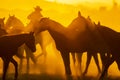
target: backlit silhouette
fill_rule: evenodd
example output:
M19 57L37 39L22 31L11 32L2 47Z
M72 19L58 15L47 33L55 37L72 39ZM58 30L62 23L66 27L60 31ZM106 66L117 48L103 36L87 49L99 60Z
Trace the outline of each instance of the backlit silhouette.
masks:
M79 11L78 16L78 17L72 21L72 22L68 27L68 29L74 29L79 32L82 31L80 32L85 32L85 30L88 30L87 35L88 36L90 36L88 38L92 39L90 40L88 39L87 43L83 43L83 45L86 44L84 45L89 45L90 44L89 48L90 47L92 44L92 48L90 48L87 50L87 58L85 72L84 70L83 75L85 75L87 73L88 67L90 63L90 61L92 57L93 56L95 60L96 65L97 63L97 67L99 71L100 72L101 72L99 64L98 59L97 53L100 52L101 52L100 55L103 54L104 54L104 48L103 50L104 47L107 48L107 46L104 41L100 35L98 31L95 31L96 26L91 20L89 16L88 17L86 20L83 16L82 17ZM82 55L84 53L75 54L78 56L76 56L77 58L78 64L80 68L80 72L82 69L81 70ZM83 39L80 40L84 40L84 37L87 37L85 36L79 36ZM75 56L73 53L73 59L75 62ZM80 35L84 35L82 34L80 33ZM86 26L88 27L85 27Z
M39 26L38 33L42 31L48 30L51 35L55 41L56 45L56 47L61 53L65 67L66 72L67 74L71 74L70 65L69 53L71 52L73 53L77 52L78 53L82 53L89 50L90 51L92 52L93 51L92 47L94 46L92 42L93 42L92 38L90 36L90 31L87 29L86 28L87 26L84 21L86 20L82 19L82 23L85 23L80 26L82 27L77 28L79 27L75 28L73 25L71 28L66 28L64 27L60 24L59 23L52 20L48 18L42 18L39 23L34 26L38 26L38 28ZM84 33L84 37L83 35ZM88 45L89 43L89 47ZM86 31L87 30L89 31ZM70 35L72 36L69 36Z
M120 58L119 60L120 56L119 54L120 52L119 47L120 43L119 45L120 37L120 33L113 30L105 26L99 24L98 23L97 28L101 34L108 46L109 46L110 52L107 52L112 54L112 57L107 57L107 59L104 63L104 70L100 78L100 79L104 79L104 77L107 72L110 65L111 65L115 60L118 66L119 71L120 69Z
M24 25L19 19L14 16L16 15L11 16L10 14L9 17L6 22L5 27L5 31L6 29L8 33L11 34L15 34L22 33L24 29Z
M39 44L42 50L42 54L41 52L39 56L38 54L38 57L43 55L44 57L44 64L46 62L46 58L47 54L46 48L49 43L51 43L51 39L48 33L46 32L43 33L35 34L36 42L36 44ZM26 17L30 20L30 21L28 25L27 24L27 29L28 31L32 31L36 33L36 32L38 28L39 27L35 27L34 24L36 24L36 22L40 21L40 20L43 16L41 13L42 9L38 6L37 6L33 9L35 10Z
M79 14L78 12L78 17L72 21L74 21L78 23L74 23L74 25L70 24L71 25L73 26L66 28L64 27L60 24L59 23L52 20L48 18L42 18L39 23L38 23L34 26L38 26L39 27L38 32L38 33L42 31L48 30L52 37L55 41L56 45L56 48L61 52L61 56L62 56L65 67L65 70L66 74L71 74L70 65L69 53L71 52L73 53L77 52L76 53L80 54L87 51L89 55L89 58L91 58L87 60L90 60L91 59L92 54L93 55L97 55L98 51L99 53L104 55L105 53L109 51L109 49L107 45L104 41L104 40L100 34L99 33L97 29L96 31L96 26L92 26L92 28L88 23L85 18L79 15ZM76 26L74 26L76 24L80 24ZM78 19L77 21L75 20Z
M10 14L9 17L6 22L4 29L6 29L6 30L8 34L8 35L13 34L17 34L24 33L26 29L24 26L24 25L20 19L19 21L18 17L17 19L15 15L11 16ZM24 51L25 49L26 54L27 64L26 68L26 72L29 73L29 58L31 58L31 59L35 64L36 62L36 61L35 57L28 47L25 45L21 45L23 46L19 47L17 56L20 58L20 64L19 71L21 72L23 64L23 60L24 56L23 57Z
M0 36L7 34L6 30L4 28L4 22L5 18L0 18Z
M15 80L16 80L18 75L18 71L17 67L18 69L18 64L17 63L13 58L13 56L17 54L18 52L18 47L19 47L24 44L33 52L37 51L36 50L35 43L35 39L33 35L33 33L28 33L26 34L15 35L7 36L0 37L0 48L1 46L0 53L1 53L0 56L2 58L3 62L3 69L4 67L3 71L3 75L2 79L5 80L5 78L8 66L11 61L14 65L15 67Z

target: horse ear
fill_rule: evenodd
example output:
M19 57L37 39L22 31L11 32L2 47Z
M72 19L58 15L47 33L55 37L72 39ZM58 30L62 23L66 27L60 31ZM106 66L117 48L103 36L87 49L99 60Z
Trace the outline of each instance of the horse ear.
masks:
M91 20L90 16L88 16L87 19L90 20Z
M78 12L78 17L80 17L81 16L81 12L79 10Z
M101 25L99 20L98 22L98 26L100 26Z
M97 25L95 24L97 23L93 22L94 25Z
M4 21L5 20L5 16L2 20Z
M34 35L34 32L30 32L31 35Z
M11 16L9 13L9 18Z
M12 16L15 17L15 15Z

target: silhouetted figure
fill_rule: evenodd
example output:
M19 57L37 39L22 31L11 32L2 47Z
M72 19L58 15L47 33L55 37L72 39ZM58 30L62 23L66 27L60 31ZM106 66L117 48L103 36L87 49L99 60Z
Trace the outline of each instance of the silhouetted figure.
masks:
M97 30L99 31L101 35L104 39L108 46L109 46L110 52L106 52L109 53L113 56L108 57L110 56L107 56L106 59L108 60L105 60L104 65L104 70L100 77L100 80L102 79L103 80L105 76L105 74L107 74L108 69L111 64L112 64L115 60L118 66L119 71L120 69L120 58L119 60L120 56L119 54L120 52L119 48L120 44L120 33L113 30L105 26L101 25L100 26L100 22L97 26Z
M91 20L89 16L88 17L86 20L82 15L81 17L80 11L78 14L78 18L74 19L70 25L68 27L69 29L73 28L72 29L76 28L76 31L81 31L82 33L82 29L84 33L85 28L84 24L85 25L84 23L88 23L86 24L87 26L87 28L92 36L94 35L92 34L94 31L95 26L93 22ZM87 58L85 71L83 73L84 76L86 74L91 60L92 56L94 57L95 61L96 64L99 72L101 72L100 68L97 54L98 52L97 51L99 50L96 49L94 50L89 52L88 50L87 53ZM81 74L82 72L81 66L82 58L82 54L84 53L78 53L80 54L76 53L76 59L75 61L75 54L73 53L72 52L73 60L74 64L76 60L77 60L78 64L79 69L80 67ZM82 23L84 22L80 22L84 20L86 22ZM99 36L97 35L99 34L95 35L95 36Z
M18 34L23 32L25 28L23 23L17 18L16 19L15 15L11 16L10 14L9 17L6 22L5 25L4 29L7 30L8 33L11 34Z
M4 28L4 22L5 18L0 18L0 36L7 34L6 30Z
M32 26L37 22L35 21L39 21L43 16L41 13L42 9L38 6L35 7L33 12L27 16L27 19L31 20L30 21L28 25L27 25L29 29L30 27L30 30L34 31L34 29L37 29Z
M31 51L34 52L36 51L35 43L35 39L33 35L33 33L25 33L27 34L22 34L16 35L6 36L0 37L0 48L1 46L0 51L0 57L2 58L3 62L3 74L2 79L5 80L6 73L8 68L9 63L12 62L14 64L15 68L15 79L13 80L17 80L18 74L18 66L17 62L13 59L13 56L17 54L18 52L18 47L19 47L24 44L29 48L30 48Z
M96 54L95 49L96 51L96 45L94 44L97 44L93 42L96 40L92 38L94 37L90 37L93 36L93 35L89 28L88 29L88 25L86 23L86 19L82 18L84 17L80 18L79 17L81 16L78 16L74 21L77 19L79 20L77 24L79 25L75 26L74 25L74 24L69 28L70 27L66 28L64 27L60 24L59 23L52 20L48 18L42 18L39 23L38 23L34 26L38 26L39 28L37 33L47 30L48 30L48 31L54 40L56 45L56 47L61 53L62 58L64 63L65 69L66 74L70 75L71 74L70 65L70 61L69 54L70 52L75 53L82 53L87 51L87 52L91 53L91 54L95 52Z
M71 23L68 28L63 27L61 24L55 21L48 18L42 18L38 23L37 22L35 26L36 26L40 27L38 28L38 32L36 33L39 33L43 31L48 30L48 31L54 40L56 45L56 48L59 50L63 60L65 68L65 72L67 75L71 75L70 62L69 54L70 52L72 53L76 53L80 54L84 52L87 52L89 56L90 55L88 60L90 61L90 60L92 56L93 55L97 55L98 51L100 54L100 55L104 55L105 53L109 53L110 55L111 51L109 50L111 50L104 39L104 37L100 34L103 32L99 32L99 31L96 26L92 26L92 28L86 19L80 15L81 16L77 15L79 16L72 21L76 23ZM97 59L96 57L95 59ZM107 35L107 32L106 33Z
M42 62L46 63L46 59L47 53L46 49L47 45L52 41L49 39L52 39L48 36L50 35L46 32L43 33L35 34L36 42L36 44L39 44L41 48L42 52L42 53L39 54L38 57L43 55L44 57L44 61ZM34 10L30 15L29 14L27 18L30 20L29 24L27 26L28 29L26 30L32 31L36 33L38 28L39 27L37 27L33 25L37 23L36 22L40 21L40 20L43 16L41 13L42 9L38 6L37 5L34 9ZM46 38L47 36L47 40Z

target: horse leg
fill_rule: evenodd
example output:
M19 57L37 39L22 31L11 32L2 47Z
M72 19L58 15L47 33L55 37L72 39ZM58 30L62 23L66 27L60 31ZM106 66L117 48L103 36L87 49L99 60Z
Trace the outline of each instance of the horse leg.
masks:
M9 65L10 59L6 57L2 57L3 61L3 73L2 80L5 80L5 78L7 71Z
M107 58L104 53L100 53L101 60L102 64L102 72L104 70L105 64L107 60Z
M76 55L75 57L76 53L71 53L72 58L73 62L73 66L75 71L76 76L78 71L77 69L78 69L76 65Z
M100 53L102 64L102 72L104 69L105 65L110 58L110 54L108 53L104 54L106 53Z
M42 47L42 51L44 55L44 63L46 63L47 52L45 47L45 45L43 49Z
M15 68L15 79L13 80L17 80L18 74L18 65L16 61L12 58L10 61L14 64Z
M104 78L107 73L109 67L115 60L112 58L114 57L107 59L106 63L105 64L104 69L99 79L100 80L104 80Z
M43 63L47 63L46 62L47 53L46 48L48 44L45 43L44 39L45 39L43 35L44 35L44 33L40 33L39 36L40 36L39 41L39 45L40 45L42 50L42 54L39 54L42 55L43 54L44 55L44 59Z
M29 54L31 59L35 65L37 63L37 59L36 59L34 54L32 53L34 52L30 52Z
M27 58L31 58L31 60L34 61L32 62L36 64L37 61L32 51L26 46L25 45L25 49Z
M22 72L23 60L21 57L20 60L19 70L20 74Z
M22 70L23 62L24 55L23 57L24 53L24 46L26 45L22 45L18 50L18 51L17 55L18 53L21 57L18 56L20 59L19 72L23 71Z
M76 59L75 58L75 54L77 53L71 53L73 61L74 66L75 65Z
M85 75L87 73L90 62L90 61L92 57L91 52L88 52L87 55L86 67L84 73L83 71L83 75Z
M30 56L29 58L29 53L26 53L27 65L26 69L27 67L26 71L28 75L29 73L29 68L30 70L29 64L29 60Z
M46 45L45 46L43 42L42 44L42 40L40 44L41 45L42 53L44 56L44 63L46 63L46 55L47 57Z
M29 61L31 57L31 59L36 65L36 60L34 54L33 56L33 52L26 46L25 47L26 56L27 64L26 69L27 67L26 71L28 75L30 67L30 61Z
M80 69L80 73L82 73L82 64L81 66L82 60L82 54L84 53L77 53L76 56L78 63L78 68Z
M101 73L101 70L99 64L97 53L96 53L94 54L93 55L94 59L98 69L99 73Z
M69 52L63 52L65 51L62 52L61 50L61 54L65 68L65 72L67 75L71 75L70 65L70 61Z

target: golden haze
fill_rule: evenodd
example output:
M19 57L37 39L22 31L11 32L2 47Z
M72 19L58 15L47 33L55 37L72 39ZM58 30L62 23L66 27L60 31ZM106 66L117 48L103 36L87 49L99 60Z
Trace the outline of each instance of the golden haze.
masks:
M81 14L85 17L90 16L92 20L96 22L96 24L99 20L101 23L101 24L105 25L117 31L120 31L120 14L119 16L120 10L120 4L119 6L120 0L116 0L118 3L116 6L113 2L113 0L109 0L109 3L108 0L73 0L45 0L47 1L41 0L1 0L0 5L0 15L1 19L3 17L8 18L9 14L12 15L14 15L20 19L26 26L29 21L27 19L27 15L28 15L32 12L34 7L37 5L39 5L43 10L42 12L43 16L48 17L57 21L66 26L76 17L77 17L77 12L80 11L81 11ZM51 61L51 60L54 61L55 64L50 64L47 66L52 66L54 69L49 70L48 72L54 72L51 70L55 70L56 69L56 67L62 67L60 70L64 70L63 69L63 64L60 62L58 61L63 61L60 59L61 60L57 60L56 55L51 49L52 49L51 46L48 46L48 52L51 54L48 54L48 60ZM97 68L95 64L94 63L93 58L92 61L90 65L90 67L88 71L88 75L92 75L96 74L97 70ZM112 75L119 75L120 73L117 68L116 64L115 63L110 67L109 72ZM83 66L85 66L85 56L84 54L83 59L84 59ZM57 64L62 66L55 66ZM56 61L54 60L55 58L56 60ZM59 62L59 64L57 63ZM92 72L91 70L92 68ZM62 73L64 73L63 71ZM73 3L75 4L72 4Z

